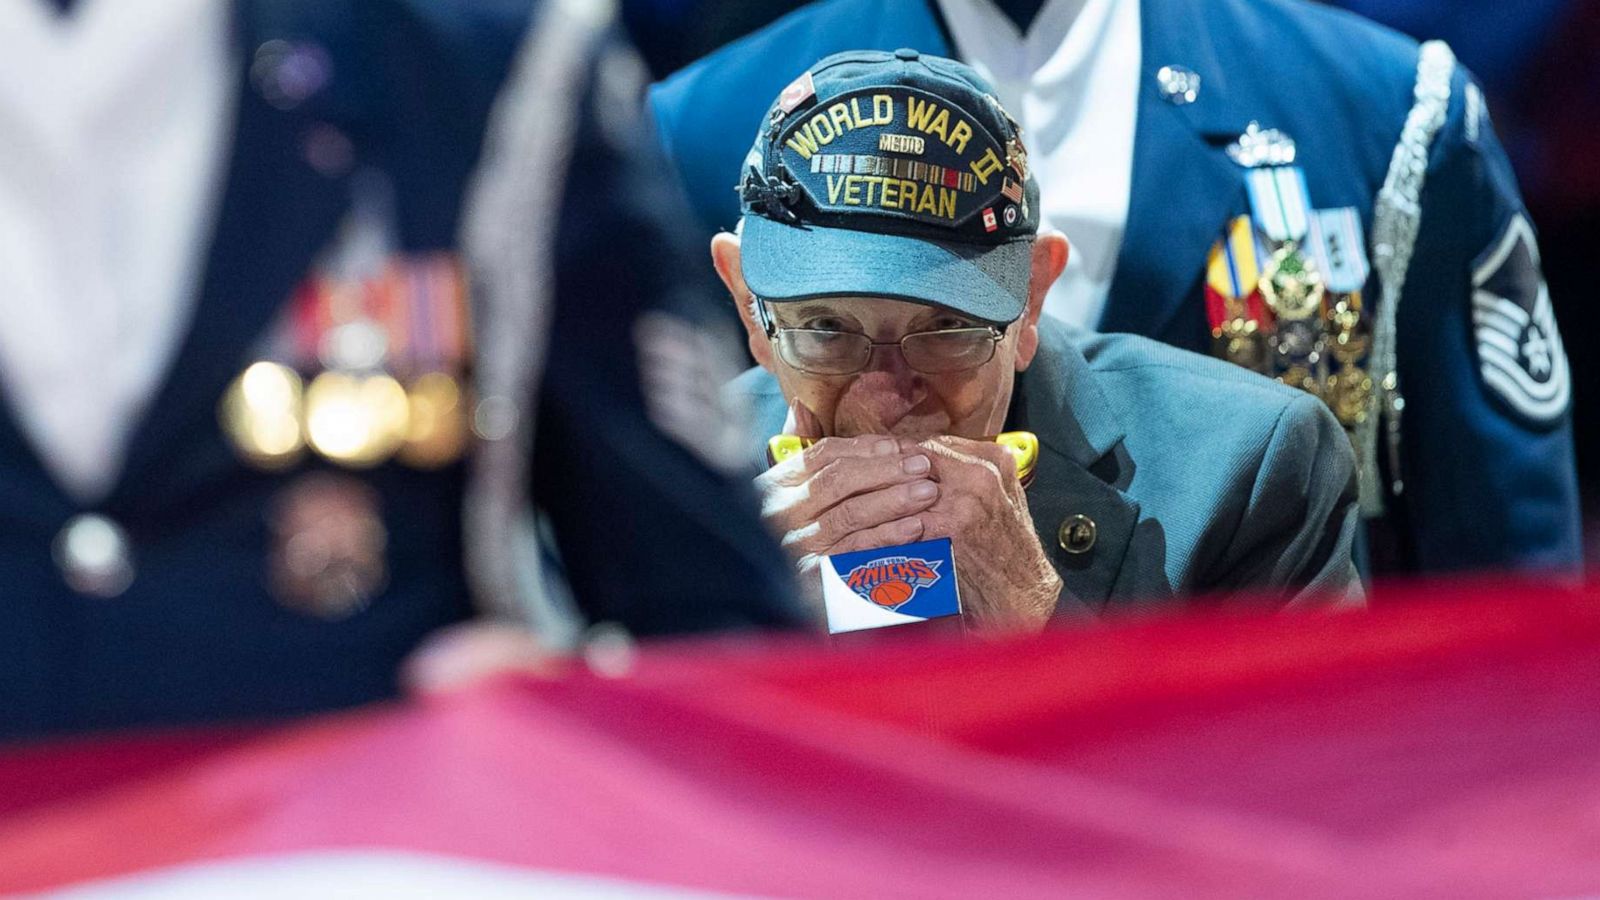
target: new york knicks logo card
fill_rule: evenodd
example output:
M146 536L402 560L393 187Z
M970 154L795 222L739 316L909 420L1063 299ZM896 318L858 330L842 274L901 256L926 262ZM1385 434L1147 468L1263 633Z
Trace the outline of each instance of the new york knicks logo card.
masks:
M959 615L961 611L951 540L945 538L825 557L820 571L830 634L836 634Z

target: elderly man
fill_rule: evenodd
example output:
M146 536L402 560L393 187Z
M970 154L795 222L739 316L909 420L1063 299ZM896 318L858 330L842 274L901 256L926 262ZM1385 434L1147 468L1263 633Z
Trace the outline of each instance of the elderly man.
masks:
M753 452L780 430L815 440L804 453L776 464L759 477L766 520L780 532L808 581L824 555L943 537L952 539L966 619L974 629L1037 629L1055 614L1093 615L1187 594L1235 594L1294 604L1359 602L1361 587L1350 555L1356 517L1353 452L1337 421L1317 399L1224 363L1132 336L1094 335L1039 317L1046 294L1067 263L1068 244L1060 233L1038 234L1039 199L1019 130L979 74L954 61L902 50L848 52L823 59L788 87L770 109L741 177L744 216L739 235L719 234L711 245L716 268L740 306L757 367L733 383L757 408ZM1007 429L1036 432L1041 448L1032 483L1024 490L1009 452L991 440Z

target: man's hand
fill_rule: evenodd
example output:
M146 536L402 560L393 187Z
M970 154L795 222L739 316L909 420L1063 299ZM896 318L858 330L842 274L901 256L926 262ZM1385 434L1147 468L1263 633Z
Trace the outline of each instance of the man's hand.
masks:
M902 453L922 451L932 460L932 474L940 489L938 500L918 515L922 539L950 538L955 553L964 618L973 630L989 632L1035 631L1043 627L1053 613L1063 585L1044 551L1035 529L1010 451L996 443L943 436L919 442L901 440Z
M820 439L801 454L771 468L755 480L762 497L763 516L795 560L807 595L821 616L820 561L828 555L944 537L951 538L957 562L964 617L972 629L990 632L1034 631L1042 627L1053 613L1062 585L1036 534L1010 451L996 443L943 436L919 442L885 435ZM796 403L786 432L816 437L821 432L808 410Z
M933 464L928 452L884 435L849 438L822 438L799 455L774 466L755 480L762 497L762 516L797 563L806 595L821 616L821 585L817 573L823 556L913 542L923 538L924 526L918 515L937 501L941 488L930 477ZM799 427L790 430L801 435L814 430L814 421L806 422L810 414L798 406Z

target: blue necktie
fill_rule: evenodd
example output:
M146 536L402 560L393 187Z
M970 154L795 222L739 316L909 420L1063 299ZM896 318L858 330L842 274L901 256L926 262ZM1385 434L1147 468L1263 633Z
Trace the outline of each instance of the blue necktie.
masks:
M1044 0L998 0L997 5L1003 13L1015 23L1021 33L1025 35L1044 4Z

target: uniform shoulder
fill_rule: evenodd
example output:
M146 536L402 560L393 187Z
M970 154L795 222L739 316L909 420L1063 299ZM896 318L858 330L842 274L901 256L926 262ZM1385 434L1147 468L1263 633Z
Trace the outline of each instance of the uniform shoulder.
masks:
M1163 406L1205 418L1248 413L1273 418L1281 417L1308 394L1231 363L1182 349L1141 336L1126 334L1089 334L1081 331L1074 339L1095 374L1128 396L1158 398Z
M1417 41L1348 11L1305 0L1206 0L1204 23L1233 101L1255 109L1264 126L1288 127L1309 155L1326 146L1337 147L1363 161L1363 169L1383 170L1413 99L1418 53Z
M1316 54L1320 61L1336 66L1336 71L1365 73L1366 78L1397 73L1409 78L1414 69L1419 43L1409 36L1350 11L1310 0L1224 0L1239 16L1255 18L1267 27L1251 31L1255 40L1267 40L1284 47L1301 47Z
M607 24L616 20L613 8L600 0L546 0L484 3L472 0L342 0L372 23L403 27L408 34L390 34L389 39L414 39L419 50L430 46L447 55L468 54L478 42L490 41L495 56L507 56L505 47L517 45L531 22L540 17L548 7L559 7L587 21Z
M822 0L802 7L753 32L726 45L672 74L653 87L652 94L657 105L676 106L704 85L717 86L732 73L745 69L768 71L777 67L777 75L786 81L799 73L797 69L815 61L815 57L809 57L792 66L783 64L788 56L805 57L811 48L826 42L833 30L829 25L864 5L861 0ZM762 93L761 99L764 104L771 98Z

